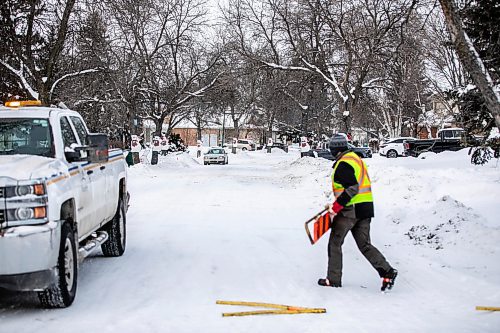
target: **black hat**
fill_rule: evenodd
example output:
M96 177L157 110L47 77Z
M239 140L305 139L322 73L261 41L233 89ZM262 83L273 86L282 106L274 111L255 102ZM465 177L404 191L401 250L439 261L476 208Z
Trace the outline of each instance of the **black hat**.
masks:
M330 138L329 147L329 148L333 157L335 157L340 153L344 152L348 150L348 142L346 136L342 134L335 134Z

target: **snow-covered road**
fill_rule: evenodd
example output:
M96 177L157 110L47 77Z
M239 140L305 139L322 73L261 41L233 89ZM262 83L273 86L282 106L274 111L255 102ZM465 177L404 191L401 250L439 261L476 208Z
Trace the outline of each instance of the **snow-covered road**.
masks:
M391 160L376 156L367 161L374 186L377 216L372 223L372 241L401 273L391 294L381 294L379 277L358 251L351 237L347 238L344 248L344 266L343 289L318 287L315 281L325 275L327 236L314 246L309 245L302 223L328 201L330 161L309 158L299 159L297 154L255 152L230 155L230 164L226 166L204 166L187 154L160 158L159 166L137 165L129 169L131 204L128 214L128 241L126 253L121 258L104 258L97 254L81 264L77 297L70 309L42 310L34 296L0 292L0 333L23 332L368 332L500 332L500 313L475 312L475 305L500 306L500 201L500 168L493 162L483 167L470 166L464 153L447 153L422 160L414 158ZM223 318L220 313L252 309L214 304L218 300L257 301L327 309L327 314L316 314Z

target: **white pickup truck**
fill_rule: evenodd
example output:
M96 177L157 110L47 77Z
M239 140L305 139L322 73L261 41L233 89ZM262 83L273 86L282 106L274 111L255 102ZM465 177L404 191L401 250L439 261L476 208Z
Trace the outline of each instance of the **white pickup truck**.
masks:
M120 256L125 252L126 238L126 212L128 201L126 166L122 150L116 149L108 150L108 140L105 134L90 134L79 113L65 109L32 106L6 107L0 106L0 288L14 290L37 290L41 304L49 308L66 307L72 304L76 294L79 262L95 250L101 248L104 256Z

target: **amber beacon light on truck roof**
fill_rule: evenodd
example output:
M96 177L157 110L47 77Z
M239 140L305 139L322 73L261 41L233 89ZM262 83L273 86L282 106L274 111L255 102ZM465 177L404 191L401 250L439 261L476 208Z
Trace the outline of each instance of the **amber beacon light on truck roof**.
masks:
M5 106L8 107L14 108L26 106L41 106L42 104L40 100L28 100L24 101L9 101L5 102Z

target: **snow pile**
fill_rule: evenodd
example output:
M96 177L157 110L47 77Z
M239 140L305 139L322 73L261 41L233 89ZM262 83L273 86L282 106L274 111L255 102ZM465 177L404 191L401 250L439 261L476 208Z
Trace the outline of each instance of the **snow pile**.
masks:
M416 244L427 244L436 248L442 248L445 243L455 243L461 236L461 230L465 228L470 231L500 228L500 224L496 215L496 211L490 208L497 206L496 200L500 194L500 171L495 165L497 161L491 161L487 166L472 166L466 149L458 152L445 152L438 154L433 154L424 160L410 158L406 159L398 159L393 162L394 166L385 166L381 168L379 164L380 160L374 159L370 171L374 185L374 195L376 199L376 212L383 215L386 219L397 225L404 221L405 234ZM381 196L384 200L377 200Z
M418 219L425 223L418 224L411 226L406 234L411 241L416 245L427 245L437 250L442 249L446 245L456 245L464 242L468 240L472 232L476 229L485 227L479 222L481 218L478 214L474 213L473 209L465 206L464 204L445 195L427 210L419 215ZM479 245L478 242L483 242L480 240L475 240L474 245Z
M173 167L177 166L184 167L195 167L200 165L200 161L198 160L194 157L187 153L175 153L164 156L160 156L159 159L159 163L163 166ZM199 159L202 161L202 157Z
M168 167L166 168L187 167L194 167L199 166L202 161L203 156L199 159L196 158L196 155L192 155L187 152L177 152L179 153L174 153L163 156L160 155L158 159L158 165L163 168Z

